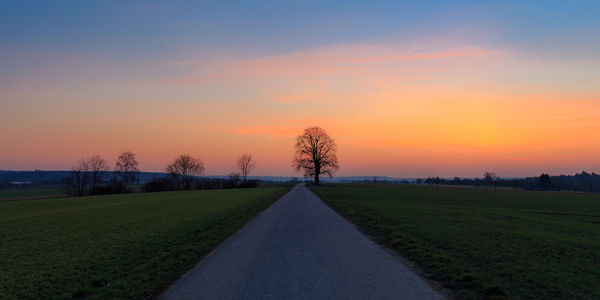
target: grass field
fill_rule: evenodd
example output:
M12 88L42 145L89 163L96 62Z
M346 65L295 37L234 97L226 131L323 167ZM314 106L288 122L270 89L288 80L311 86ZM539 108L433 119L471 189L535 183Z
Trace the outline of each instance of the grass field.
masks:
M326 203L359 226L361 230L416 263L427 277L437 280L454 293L459 298L569 299L600 299L600 195L569 193L502 190L408 185L395 186L375 185L336 185L311 187Z
M56 197L60 195L64 195L65 193L64 189L56 188L44 188L40 189L36 188L15 188L11 189L0 189L0 201L5 200L30 199L52 197Z
M155 296L185 272L225 238L234 232L251 218L286 192L290 188L280 186L249 189L169 192L64 198L0 202L0 299L23 298L37 299L56 298L61 299L84 298L128 298L137 299Z

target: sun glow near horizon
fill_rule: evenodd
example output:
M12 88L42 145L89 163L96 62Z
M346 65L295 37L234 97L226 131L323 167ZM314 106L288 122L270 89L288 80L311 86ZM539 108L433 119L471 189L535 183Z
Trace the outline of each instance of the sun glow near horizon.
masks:
M325 128L338 144L339 176L362 175L383 175L399 177L443 176L479 176L487 169L504 176L569 173L600 168L600 56L600 42L592 37L600 31L598 20L582 12L582 24L572 18L573 6L563 11L547 7L538 14L564 14L561 28L543 18L532 25L530 7L513 4L471 7L492 21L461 16L459 7L449 7L422 20L415 16L396 24L392 15L383 23L374 22L372 32L358 17L341 30L335 21L314 17L311 9L300 11L289 20L301 27L263 28L265 35L255 35L256 18L236 15L237 20L246 20L251 29L233 22L229 31L215 27L215 33L195 29L218 21L198 21L180 10L189 32L180 32L161 19L165 31L154 32L152 27L136 27L117 16L115 21L124 31L107 39L105 25L66 16L67 23L84 29L66 29L46 18L25 26L17 19L7 20L30 29L3 34L0 63L0 141L0 169L67 169L80 158L97 152L110 161L126 148L138 154L142 171L162 171L177 154L188 153L205 161L207 174L228 174L240 153L252 153L259 165L256 175L296 175L290 167L294 138L310 125ZM66 46L40 37L44 30L33 25L47 25ZM347 11L372 21L384 11L363 10ZM112 42L113 49L87 37L86 33L93 31ZM306 18L316 18L321 30L301 26ZM16 6L6 10L18 15L35 14ZM159 9L145 11L147 21L162 14ZM231 12L215 7L211 9L229 20ZM131 45L127 38L137 38L141 45ZM128 6L121 18L136 11ZM512 11L522 14L509 20ZM295 33L297 40L284 39ZM265 19L265 23L287 22ZM454 26L440 27L439 21ZM343 38L332 32L345 32ZM189 7L192 12L203 7ZM405 30L411 24L414 32Z

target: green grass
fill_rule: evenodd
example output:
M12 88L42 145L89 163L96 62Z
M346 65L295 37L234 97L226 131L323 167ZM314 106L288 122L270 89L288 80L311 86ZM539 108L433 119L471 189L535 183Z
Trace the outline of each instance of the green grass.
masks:
M13 188L9 189L0 189L0 201L5 200L30 199L35 198L54 197L65 194L64 189L52 188Z
M417 264L427 277L436 280L449 289L459 298L566 299L600 299L600 195L571 193L522 191L408 185L396 186L372 185L335 185L311 187L326 203L353 222L364 232L379 242L392 248Z
M290 187L265 187L265 188L147 193L0 202L0 299L23 298L37 299L46 298L70 299L75 298L146 298L156 296L196 263L223 240L237 230L251 218L286 192Z

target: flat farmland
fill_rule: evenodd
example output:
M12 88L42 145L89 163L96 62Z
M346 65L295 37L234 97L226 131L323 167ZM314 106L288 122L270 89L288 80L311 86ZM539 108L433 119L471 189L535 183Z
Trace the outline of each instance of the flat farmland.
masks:
M144 298L156 296L227 237L233 233L259 212L283 195L291 187L278 186L244 189L168 192L44 199L0 202L0 299L25 298L56 298L60 299L83 298Z
M362 231L415 263L424 275L439 282L459 298L568 299L600 299L600 195L594 194L488 189L417 185L341 185L311 186L312 190L331 207L357 225Z
M48 198L65 196L65 189L55 188L14 188L12 189L0 189L0 201L7 200L20 200L33 199Z

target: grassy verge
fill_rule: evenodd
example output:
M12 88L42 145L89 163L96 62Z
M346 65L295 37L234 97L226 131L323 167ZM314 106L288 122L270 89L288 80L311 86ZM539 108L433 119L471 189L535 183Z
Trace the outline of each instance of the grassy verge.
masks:
M353 222L364 232L397 251L417 264L427 276L441 283L455 293L458 298L571 299L600 299L600 195L570 193L503 190L405 185L401 186L365 185L336 185L311 187L326 203Z
M258 213L288 191L290 187L267 187L263 188L151 193L0 202L0 293L0 298L57 298L61 299L82 298L147 298L157 295L220 243Z

